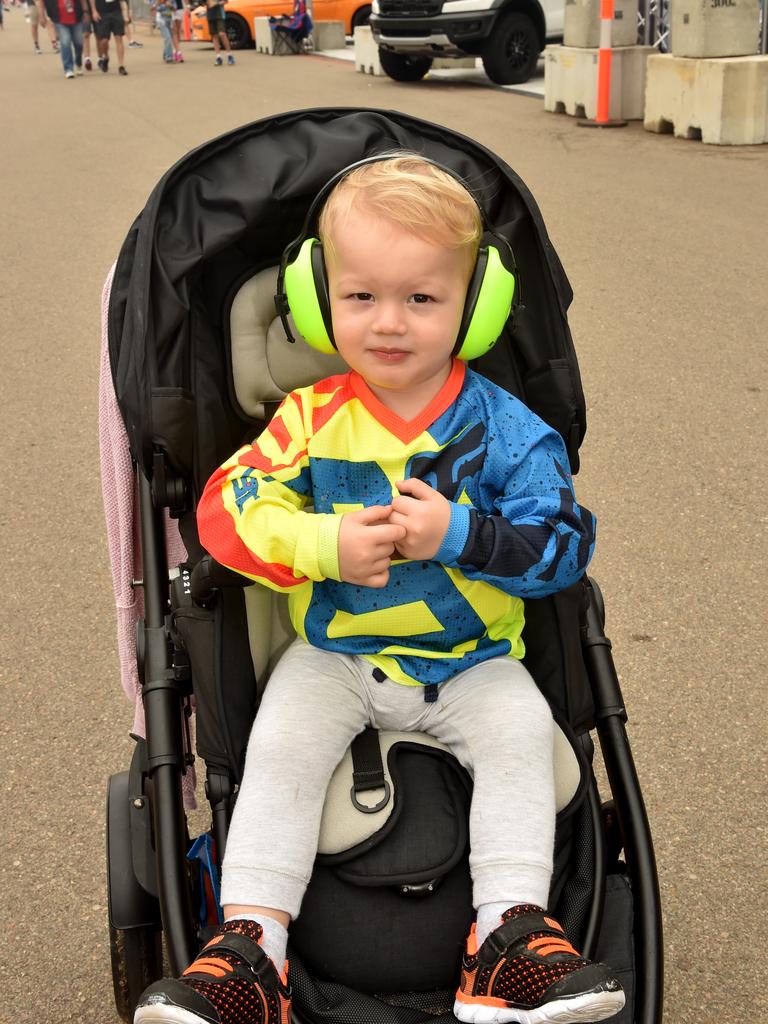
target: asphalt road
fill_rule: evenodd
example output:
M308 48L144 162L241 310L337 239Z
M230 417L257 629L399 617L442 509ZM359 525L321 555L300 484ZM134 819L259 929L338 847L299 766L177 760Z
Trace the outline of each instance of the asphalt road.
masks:
M766 324L768 320L768 147L722 149L645 133L639 123L613 132L583 131L567 116L546 114L539 100L460 83L432 82L406 86L357 74L351 64L317 57L273 58L242 52L235 68L213 68L211 51L189 44L185 66L165 67L157 38L128 56L129 78L95 72L69 82L51 51L35 58L22 12L13 8L0 35L0 241L2 545L2 814L0 1023L113 1022L104 883L104 795L107 776L128 766L132 714L118 683L113 606L101 507L97 439L97 378L101 284L129 226L164 169L194 146L227 129L280 110L319 105L360 105L404 110L470 134L500 153L529 183L575 289L572 322L589 404L590 423L578 485L580 497L599 517L599 544L593 570L607 597L608 626L630 714L630 733L655 838L664 901L667 956L666 1020L672 1024L738 1024L766 1019L766 591Z

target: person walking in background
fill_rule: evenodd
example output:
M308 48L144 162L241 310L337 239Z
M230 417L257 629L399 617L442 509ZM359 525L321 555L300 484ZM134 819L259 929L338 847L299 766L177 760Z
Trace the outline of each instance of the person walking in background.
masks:
M42 55L42 50L39 44L39 28L41 24L44 29L47 25L47 19L43 11L42 15L37 6L36 0L27 0L26 9L27 13L26 18L30 25L30 30L36 55ZM2 9L2 4L0 4L0 12Z
M39 44L39 28L47 29L53 52L59 52L59 43L54 24L47 17L41 2L39 6L37 0L26 0L26 15L30 25L30 29L34 47L35 55L42 55L42 50Z
M235 60L231 50L230 42L226 30L224 5L218 0L206 0L206 14L209 31L215 51L215 65L221 66L223 62L221 52L222 45L227 52L227 64L235 65Z
M91 37L93 34L93 26L90 9L85 3L83 9L82 31L83 35L83 66L86 71L93 71L93 66L91 55Z
M82 63L83 41L82 25L83 13L81 0L45 0L45 8L48 19L54 24L57 32L60 46L60 53L65 75L67 80L83 73Z
M175 56L173 47L172 28L172 19L174 8L173 0L156 0L152 7L152 10L155 16L155 22L162 35L163 43L163 60L169 64L174 63Z
M90 0L91 14L95 32L99 57L97 62L100 70L105 73L108 71L109 59L109 45L110 37L114 36L119 65L118 70L120 75L127 76L127 71L124 65L124 45L125 25L119 0Z
M120 5L125 27L125 36L128 41L128 46L134 48L139 48L143 47L143 43L139 42L135 37L135 33L130 4L130 0L120 0Z
M185 12L185 0L174 0L174 7L172 19L173 53L173 57L174 61L182 63L184 59L181 49L181 30Z

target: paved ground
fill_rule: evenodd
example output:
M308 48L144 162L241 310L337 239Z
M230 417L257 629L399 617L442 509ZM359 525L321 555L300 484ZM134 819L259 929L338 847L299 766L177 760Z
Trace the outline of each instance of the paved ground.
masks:
M725 150L646 134L639 125L606 133L579 130L570 118L545 114L540 100L465 84L434 82L409 87L356 74L346 62L317 58L272 58L243 52L235 68L213 68L210 51L190 45L185 67L162 66L159 39L128 55L129 78L97 73L66 82L57 56L33 56L24 17L14 8L0 37L2 359L0 417L3 630L1 667L4 854L0 862L4 954L0 960L0 1023L113 1022L104 889L104 794L106 777L129 763L131 713L118 686L113 617L97 465L96 392L101 284L129 226L162 171L193 146L229 128L285 108L342 104L400 108L473 135L508 159L533 189L577 293L571 316L591 412L579 493L600 519L599 552L593 569L606 594L609 628L629 708L631 734L654 832L662 880L667 946L667 1016L669 1024L756 1024L766 1017L766 762L765 478L768 147Z

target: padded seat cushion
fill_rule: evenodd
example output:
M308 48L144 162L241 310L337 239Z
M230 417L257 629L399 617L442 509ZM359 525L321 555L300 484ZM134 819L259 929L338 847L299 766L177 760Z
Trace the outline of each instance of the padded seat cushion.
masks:
M384 828L392 813L398 796L396 786L389 769L389 752L396 743L418 743L448 752L448 748L427 734L416 732L411 733L384 731L379 734L384 774L390 786L391 798L377 811L365 813L357 809L352 802L353 764L350 748L335 770L328 787L322 819L318 852L327 855L337 854L357 846ZM562 729L555 727L554 760L557 814L565 811L580 792L582 779L581 766L572 746ZM359 801L364 804L376 805L381 800L382 790L375 790L359 796Z
M230 338L233 380L236 398L243 412L252 417L264 418L264 403L279 402L293 389L309 385L325 377L346 372L348 368L339 356L320 353L302 341L290 317L291 331L298 340L295 344L288 341L281 321L276 313L274 300L278 269L273 267L257 273L241 286L232 304L230 314Z

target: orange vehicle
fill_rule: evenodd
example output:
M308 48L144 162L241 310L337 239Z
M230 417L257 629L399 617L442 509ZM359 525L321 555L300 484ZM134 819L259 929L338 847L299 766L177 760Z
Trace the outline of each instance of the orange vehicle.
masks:
M259 17L267 17L290 13L293 0L225 0L226 28L233 50L251 47L254 41L253 19ZM310 10L313 21L343 21L346 34L351 35L355 27L367 24L371 9L370 0L313 0ZM204 5L192 10L191 20L192 38L199 41L210 41Z

